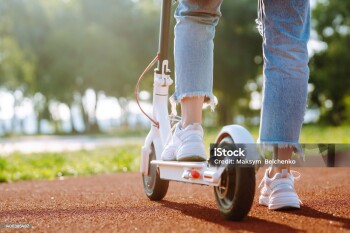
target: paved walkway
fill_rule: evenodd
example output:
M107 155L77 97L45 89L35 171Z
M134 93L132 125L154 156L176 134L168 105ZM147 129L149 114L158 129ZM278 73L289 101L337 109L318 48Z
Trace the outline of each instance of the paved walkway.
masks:
M27 136L25 137L21 137L0 139L0 155L5 155L10 154L16 151L23 153L46 152L76 151L84 149L86 150L90 150L100 146L108 146L128 144L142 144L144 139L140 137L129 137L125 138L117 137L91 136Z

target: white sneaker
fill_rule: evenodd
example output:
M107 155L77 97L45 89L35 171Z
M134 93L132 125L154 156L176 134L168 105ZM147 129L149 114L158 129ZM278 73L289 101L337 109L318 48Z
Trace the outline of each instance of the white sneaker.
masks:
M188 125L185 129L181 127L181 122L178 122L175 128L175 131L171 138L167 144L161 156L162 160L169 161L177 160L180 161L205 161L207 157L205 151L205 147L203 141L203 130L200 124L197 123Z
M265 170L265 174L259 186L259 189L264 182L264 187L260 190L259 204L261 205L268 206L269 209L273 210L291 208L300 208L300 204L301 202L299 198L294 189L294 181L300 179L300 173L292 170L290 174L287 169L282 169L282 172L275 174L273 178L269 178L268 174L271 168ZM296 174L296 176L293 175Z

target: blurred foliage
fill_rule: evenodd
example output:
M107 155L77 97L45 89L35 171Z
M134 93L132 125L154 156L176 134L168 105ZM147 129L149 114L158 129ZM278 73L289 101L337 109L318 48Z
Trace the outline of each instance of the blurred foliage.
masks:
M319 1L313 12L314 26L320 40L327 44L327 49L313 56L310 66L311 72L310 82L314 84L315 88L311 96L312 103L321 109L321 120L325 123L330 123L334 125L339 125L345 122L350 123L350 80L349 76L350 72L350 10L350 1L335 0L329 1ZM330 106L324 106L327 100Z
M21 89L28 97L40 92L34 103L39 122L43 119L52 120L49 110L49 101L56 101L67 104L68 108L75 104L80 104L86 129L97 127L96 122L90 126L88 114L82 103L82 97L88 88L92 88L97 92L102 91L107 95L119 97L132 95L136 78L152 56L156 53L157 48L158 26L159 15L158 8L158 3L148 1L138 4L129 0L107 0L103 1L87 0L64 1L60 0L34 0L30 1L20 0L3 0L0 5L0 86L5 87L10 90Z
M20 49L16 41L12 37L8 36L3 36L1 40L1 45L7 49L0 55L0 63L1 61L0 70L0 82L10 90L15 90L21 85L26 85L26 90L33 90L34 74L35 68L30 56L26 53Z
M4 22L8 22L6 27L2 31L3 35L12 35L21 47L35 55L35 73L36 91L42 93L49 99L53 98L59 101L70 104L73 97L72 92L82 92L91 87L97 91L104 90L108 95L123 96L130 94L130 89L138 74L147 61L147 56L151 50L148 45L152 46L155 52L157 42L155 33L153 38L144 35L150 25L154 25L151 15L146 16L141 7L129 0L111 1L113 0L99 1L92 0L64 1L58 0L54 1L36 0L31 1L17 0L4 1ZM11 53L6 45L2 50ZM147 55L140 59L140 55ZM8 76L7 73L1 76ZM141 20L145 18L149 20Z
M89 88L117 97L132 97L137 77L157 51L160 8L160 0L101 0L2 0L0 6L0 85L10 90L21 89L26 96L32 96L41 92L35 106L39 120L51 118L48 108L49 101L56 101L64 103L69 107L76 103L81 104L81 112L86 115L86 111L81 103L84 92ZM254 82L262 70L261 39L255 25L257 2L248 0L238 0L236 1L224 1L221 10L223 15L218 26L215 41L215 76L214 91L219 100L217 121L222 124L232 123L233 116L241 114L247 117L257 116L260 112L249 109L250 94L245 87L248 82ZM319 1L313 13L314 25L320 39L328 44L328 49L315 55L310 63L311 81L316 88L311 94L310 106L320 108L323 122L338 125L350 119L349 69L350 57L349 53L350 39L349 27L350 23L350 1L334 0L330 1ZM332 100L333 108L325 107L325 100ZM84 122L88 125L88 116L83 116Z
M214 91L219 100L218 111L220 124L228 124L232 123L233 116L238 113L238 111L242 112L237 103L241 99L249 99L249 93L244 88L248 80L255 80L257 76L259 65L254 62L255 57L261 55L261 38L256 28L255 20L257 12L257 2L248 0L240 0L238 1L224 1L221 9L222 15L216 33L215 46L214 75L215 79L214 86ZM246 103L243 108L249 107Z
M314 125L310 124L308 125L304 125L301 132L300 139L300 143L345 143L349 144L350 142L349 131L350 133L350 126L337 126L339 127L331 126L326 126ZM219 131L217 127L207 128L205 130L204 138L205 144L209 146L211 142L212 144L215 140ZM259 127L255 126L247 128L252 135L255 141L257 141L259 132Z

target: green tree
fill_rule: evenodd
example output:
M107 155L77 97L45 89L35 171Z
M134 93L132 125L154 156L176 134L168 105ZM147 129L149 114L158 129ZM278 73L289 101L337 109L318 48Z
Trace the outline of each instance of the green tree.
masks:
M6 8L2 11L14 37L14 43L18 44L18 52L28 51L33 57L35 72L32 80L22 78L19 83L13 84L14 88L21 85L32 87L32 94L38 92L44 95L44 104L37 102L38 120L49 117L48 105L50 101L59 101L71 106L78 99L81 103L81 99L75 96L82 96L87 88L92 88L97 92L102 91L109 95L120 97L125 96L133 96L134 85L139 74L147 62L156 53L158 18L155 22L154 12L160 8L154 1L145 1L139 4L128 0L116 0L97 1L91 0L69 1L55 1L35 0L31 1L17 0L6 0ZM16 67L12 69L17 79L20 69ZM18 64L26 68L25 59L21 59ZM17 64L12 61L8 63L13 67ZM90 122L86 121L87 129ZM13 57L19 53L12 53Z
M214 90L219 100L218 108L219 120L219 124L227 124L232 123L234 114L238 114L238 100L244 98L248 98L247 93L244 87L248 80L255 80L259 66L254 62L254 58L261 54L261 38L256 28L255 20L257 12L257 6L255 1L245 0L237 1L224 1L221 9L222 13L222 17L217 28L215 43L214 78Z
M314 26L318 34L319 39L327 44L327 49L319 53L314 55L310 63L310 68L311 72L310 81L316 87L311 96L311 104L321 109L321 120L325 123L339 125L345 121L350 122L350 81L349 77L350 71L350 9L350 1L336 0L330 1L319 1L313 12ZM326 103L328 103L328 109Z
M32 89L32 86L34 78L35 67L33 63L30 55L23 51L12 37L8 36L2 36L0 40L0 44L1 48L0 53L0 85L5 87L10 90L15 90L21 87L24 89Z

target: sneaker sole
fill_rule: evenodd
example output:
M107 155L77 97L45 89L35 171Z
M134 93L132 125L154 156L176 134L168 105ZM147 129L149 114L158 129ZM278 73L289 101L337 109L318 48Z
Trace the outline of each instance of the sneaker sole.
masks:
M206 161L207 157L205 151L205 149L204 144L199 144L192 146L186 145L181 147L177 153L176 157L178 161Z
M268 206L269 198L261 195L259 198L259 205Z
M269 204L269 197L261 196L259 198L259 205L266 206L271 210L279 210L296 209L300 209L300 205L299 202L287 202L275 204Z
M300 204L292 204L284 203L286 204L271 205L271 203L268 207L268 209L273 210L285 210L300 209Z
M173 159L172 157L171 159L165 158L161 158L162 161L176 161L176 158Z
M195 155L182 155L181 157L177 158L177 161L197 161L195 162L199 161L198 162L206 161L206 159L201 156Z

